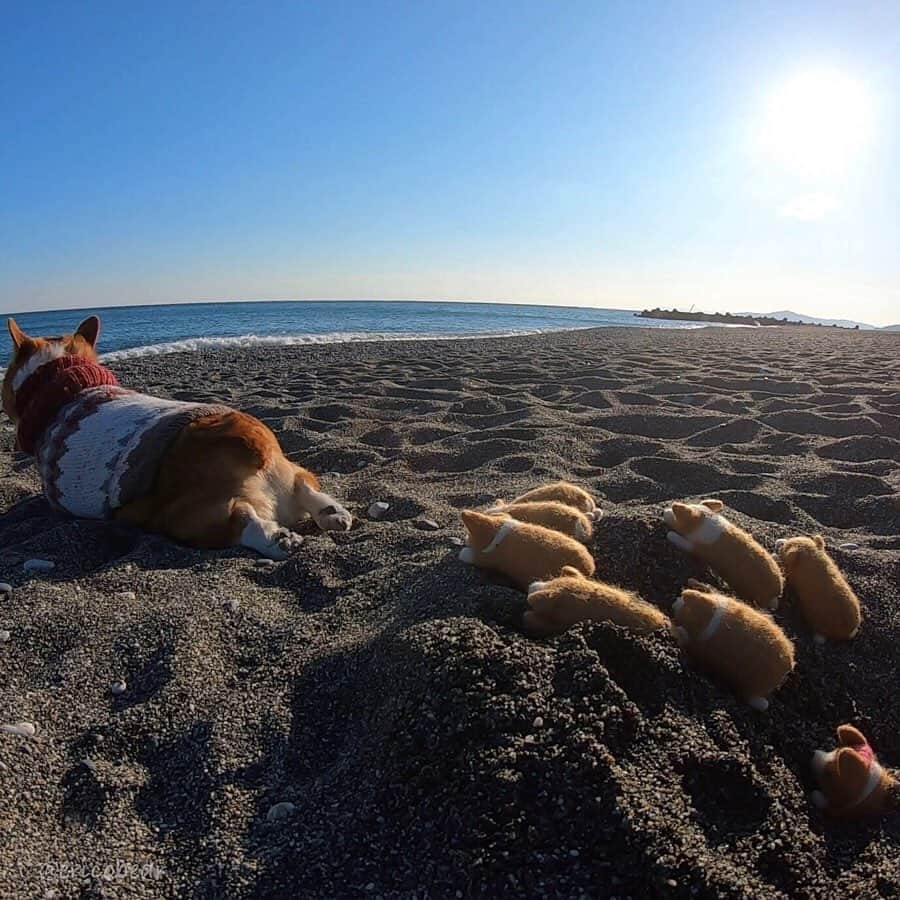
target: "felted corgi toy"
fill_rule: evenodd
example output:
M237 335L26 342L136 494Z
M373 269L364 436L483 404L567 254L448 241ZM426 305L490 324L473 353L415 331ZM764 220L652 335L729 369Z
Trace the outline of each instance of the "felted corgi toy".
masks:
M535 524L561 532L582 542L589 542L593 535L593 520L576 508L557 501L535 501L505 505L497 505L485 511L490 515L503 513L519 521Z
M664 511L664 520L671 530L667 534L668 540L681 550L694 554L725 580L738 597L759 607L776 610L783 587L782 575L776 560L747 533L719 514L725 505L719 500L706 499L697 504L674 503Z
M644 633L669 627L669 618L656 607L644 601L635 594L609 584L589 579L575 567L564 566L559 577L552 580L533 582L528 588L528 609L524 614L523 625L527 631L539 636L560 635L580 621L606 621L626 627L638 633Z
M572 507L586 514L596 521L602 517L602 512L591 495L583 489L575 485L561 481L542 486L527 492L506 504L499 500L497 505L515 505L527 503L546 501L556 501Z
M82 322L74 333L63 337L37 338L27 336L12 318L7 323L15 350L2 384L2 407L16 426L17 448L35 456L47 499L54 507L85 518L115 518L190 545L212 548L243 545L273 559L283 559L303 541L291 528L310 515L324 531L348 531L353 517L337 500L322 492L316 475L286 459L274 434L258 419L225 406L176 402L123 389L112 371L98 364L96 348L101 322L95 315Z
M717 674L733 688L739 696L760 712L769 708L769 697L782 683L794 667L794 646L780 627L767 615L731 597L690 587L683 591L673 605L673 633L685 653L702 666Z
M465 563L500 572L508 576L523 589L533 582L553 578L559 575L564 567L571 566L590 576L596 571L593 558L583 545L564 534L536 525L521 522L505 515L489 515L465 509L460 515L468 532L468 544L460 551L459 558Z
M846 640L856 636L861 622L861 610L858 598L825 549L825 542L823 536L817 535L813 538L797 537L777 542L776 546L784 569L787 584L794 589L801 614L814 632L814 639L821 644L826 640Z
M813 792L812 802L832 817L848 819L882 815L900 810L900 782L880 765L872 749L861 732L848 723L837 728L838 748L829 752L816 750L812 762L813 771L820 789Z

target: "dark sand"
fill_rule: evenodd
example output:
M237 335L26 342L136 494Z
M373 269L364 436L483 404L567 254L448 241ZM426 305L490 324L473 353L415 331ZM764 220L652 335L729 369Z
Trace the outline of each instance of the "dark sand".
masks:
M197 552L105 523L71 521L49 512L30 463L12 455L12 431L0 434L0 578L16 588L0 613L11 640L0 646L0 722L35 722L33 740L0 733L0 896L242 896L887 897L900 893L900 816L871 825L828 826L810 803L812 751L833 745L834 727L847 720L863 728L886 765L900 767L900 336L794 328L782 330L608 330L500 340L271 349L150 357L114 364L124 384L168 396L230 402L266 420L293 458L327 475L324 481L362 520L337 539L311 531L297 558L263 567L249 551ZM589 625L541 644L519 634L523 594L459 563L450 538L461 535L458 512L557 478L575 479L598 495L606 512L593 547L599 575L636 590L666 610L688 577L708 574L666 543L660 509L671 499L720 496L736 521L771 548L777 538L820 531L864 603L865 620L857 641L817 648L787 602L777 616L797 643L798 666L764 716L737 702L728 691L686 667L669 635L638 639L611 626ZM33 556L57 562L49 575L24 575L21 562ZM384 521L367 521L365 511L374 499L393 504ZM286 818L268 822L269 808L284 801L295 806ZM416 526L421 515L439 523L437 532ZM121 698L109 692L119 677L129 684ZM159 878L124 865L157 865Z

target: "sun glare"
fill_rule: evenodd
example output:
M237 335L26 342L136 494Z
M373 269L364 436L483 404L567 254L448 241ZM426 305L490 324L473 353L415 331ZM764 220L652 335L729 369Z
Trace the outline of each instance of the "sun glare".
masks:
M832 70L811 70L798 73L778 87L770 97L764 115L761 136L762 148L767 155L794 173L813 177L838 176L846 172L869 139L872 122L872 104L864 85L843 73Z

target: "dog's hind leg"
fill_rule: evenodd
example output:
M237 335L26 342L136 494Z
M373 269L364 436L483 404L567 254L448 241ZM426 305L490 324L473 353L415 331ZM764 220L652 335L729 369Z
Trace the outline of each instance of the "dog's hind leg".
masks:
M232 543L247 547L256 551L268 559L283 560L299 548L303 541L301 536L271 520L261 518L254 507L246 500L232 501L230 517L233 537Z
M352 525L352 515L336 499L314 487L310 482L303 470L298 470L295 476L293 498L301 511L311 516L320 528L325 531L349 531Z

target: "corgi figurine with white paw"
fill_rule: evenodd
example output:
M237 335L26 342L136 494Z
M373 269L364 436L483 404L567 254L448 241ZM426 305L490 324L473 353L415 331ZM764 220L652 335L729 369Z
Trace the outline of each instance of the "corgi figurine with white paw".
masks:
M861 622L861 608L858 598L826 550L824 538L820 535L812 537L797 537L777 542L776 546L784 569L787 584L794 590L801 614L813 630L816 642L822 643L826 640L847 640L856 636Z
M524 613L523 625L526 630L538 636L552 636L561 634L580 621L604 621L623 626L640 634L667 628L670 624L668 617L656 607L644 601L635 594L606 583L591 580L576 568L567 566L562 569L560 576L550 581L533 582L528 589L528 610Z
M900 810L900 781L880 765L872 749L861 732L847 723L837 728L838 748L829 752L816 750L811 764L819 787L812 795L813 803L832 817L846 819L879 816Z
M673 633L682 648L690 658L721 677L747 702L761 712L769 708L769 697L781 684L794 667L794 646L782 629L767 615L734 598L693 587L700 584L692 580L673 605Z
M776 560L747 533L730 522L721 514L724 504L720 500L706 499L697 504L674 503L664 511L664 520L671 530L667 534L667 539L681 550L694 554L725 580L739 598L762 608L773 610L777 609L783 586L783 578Z
M558 531L584 543L589 542L593 536L593 520L576 508L557 501L535 501L495 506L485 511L490 515L503 513L519 521L538 525Z
M499 500L497 505L516 505L526 503L546 501L556 501L581 511L596 521L602 517L602 511L597 505L593 497L585 490L570 483L561 481L541 486L529 491L506 504Z
M533 582L553 578L559 575L564 567L571 566L589 576L595 572L595 564L591 555L583 545L564 534L536 525L522 522L505 515L490 515L465 509L460 515L468 532L467 546L460 551L459 558L465 563L500 572L508 576L523 589Z

